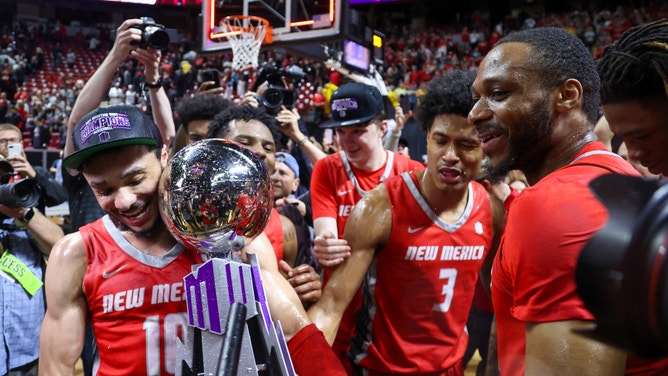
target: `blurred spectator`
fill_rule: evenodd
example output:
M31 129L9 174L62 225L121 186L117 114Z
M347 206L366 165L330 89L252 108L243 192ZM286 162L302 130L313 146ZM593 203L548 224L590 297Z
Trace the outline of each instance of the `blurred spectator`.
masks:
M125 104L129 105L133 105L133 106L137 104L137 93L134 88L134 85L131 84L127 86L127 90L125 93Z
M115 105L122 104L123 102L124 95L120 82L117 82L109 89L108 93L109 101L109 105Z
M38 149L45 149L48 147L51 137L51 131L49 126L46 121L43 114L41 114L34 118L35 127L32 130L32 144L33 148Z
M69 49L67 54L66 57L66 65L71 69L75 67L77 58L75 52L71 49Z

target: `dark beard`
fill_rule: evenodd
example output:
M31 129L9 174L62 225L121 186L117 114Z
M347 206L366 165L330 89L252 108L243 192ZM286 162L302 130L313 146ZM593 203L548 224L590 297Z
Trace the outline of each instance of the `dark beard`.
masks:
M549 110L549 98L546 99L535 107L539 110L531 116L526 118L521 122L515 125L515 137L509 139L509 149L508 157L497 164L493 165L488 165L487 169L490 181L503 180L510 171L516 169L522 170L525 174L544 162L544 155L548 152L547 144L553 132L553 124ZM518 130L524 130L519 133Z

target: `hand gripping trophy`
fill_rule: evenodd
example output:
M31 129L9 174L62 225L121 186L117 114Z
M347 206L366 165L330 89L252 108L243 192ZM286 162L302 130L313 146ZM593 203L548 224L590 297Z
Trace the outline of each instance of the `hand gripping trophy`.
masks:
M262 232L268 221L273 201L269 172L251 151L236 143L221 139L208 139L191 144L176 153L162 174L160 185L160 202L162 218L172 234L187 247L202 252L206 262L193 266L193 271L184 278L189 325L181 341L177 339L176 358L176 375L295 375L280 323L275 327L272 321L260 275L258 259L254 254L247 254L247 263L242 262L242 250L246 239L251 239Z

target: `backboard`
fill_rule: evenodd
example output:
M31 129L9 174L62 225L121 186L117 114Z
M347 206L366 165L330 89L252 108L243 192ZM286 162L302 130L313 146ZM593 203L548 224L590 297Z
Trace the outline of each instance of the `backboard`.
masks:
M324 42L337 39L341 37L343 7L347 5L347 0L323 0L319 1L305 0L235 0L231 1L219 0L202 0L201 52L205 54L232 50L231 46L220 23L224 17L234 15L258 16L268 20L272 30L271 35L265 36L265 41L269 41L273 47L289 46L306 43Z

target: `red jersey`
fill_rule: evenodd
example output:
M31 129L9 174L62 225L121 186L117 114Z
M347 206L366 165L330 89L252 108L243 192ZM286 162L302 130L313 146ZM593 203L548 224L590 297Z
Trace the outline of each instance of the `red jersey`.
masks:
M175 245L169 252L162 256L149 256L129 243L107 215L96 221L80 228L87 256L87 266L83 285L100 357L98 375L173 375L175 371L175 341L178 333L183 333L187 325L187 319L183 277L191 272L191 265L201 263L199 253L187 250L180 244Z
M389 177L398 175L406 171L418 171L424 169L424 164L404 156L386 150L387 155L386 162L379 170L369 172L357 169L348 162L344 152L340 152L326 157L320 160L314 165L310 187L312 202L313 218L329 217L337 219L338 237L342 238L347 220L354 206L366 192L372 189Z
M356 363L372 374L447 374L463 374L462 358L468 344L468 335L465 329L480 268L492 244L492 207L488 194L483 186L475 182L469 184L467 205L457 222L448 223L438 217L424 200L414 172L407 172L398 177L390 178L384 182L392 210L392 231L386 247L377 251L363 283L363 307L356 315L357 325L351 348L351 356Z
M314 166L310 186L313 218L328 217L337 219L338 238L342 238L347 220L354 206L366 192L372 189L389 177L399 175L406 171L418 171L424 169L424 165L405 156L388 151L385 165L375 171L365 171L357 169L348 162L346 154L342 151L317 161ZM361 305L361 296L358 292L350 303L342 318L333 348L340 358L345 362L347 350L354 326L353 314ZM332 270L327 269L323 272L325 285Z
M492 269L492 299L497 320L498 360L502 375L524 375L525 341L525 322L539 323L572 320L594 320L577 294L574 273L579 253L594 233L604 225L608 218L608 211L590 190L589 183L598 176L612 172L628 175L638 175L637 171L621 158L607 151L601 143L595 141L585 146L571 163L551 173L516 197L510 208L503 238ZM631 360L627 364L627 372L633 372L636 365Z
M284 252L283 237L283 229L282 224L279 213L276 209L272 207L271 210L271 214L268 222L264 230L264 232L267 236L274 250L277 259L277 263L283 259Z

